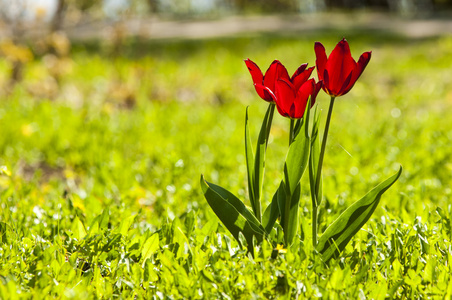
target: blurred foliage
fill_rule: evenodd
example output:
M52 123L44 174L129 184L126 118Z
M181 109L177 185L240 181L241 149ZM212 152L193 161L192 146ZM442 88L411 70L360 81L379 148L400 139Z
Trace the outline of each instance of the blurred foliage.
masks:
M243 11L245 12L249 11L254 12L288 12L293 11L291 12L297 11L298 7L299 1L291 0L273 0L269 1L247 0L233 0L234 5L239 11Z
M404 16L425 16L435 14L439 15L443 14L445 9L451 10L452 6L452 0L309 0L101 0L90 1L86 0L56 0L54 6L37 3L30 5L29 0L0 0L0 5L4 7L0 11L0 19L8 24L17 23L30 20L48 23L53 30L60 30L63 22L72 25L73 23L84 22L94 19L118 20L126 16L131 17L155 16L176 18L217 17L227 15L241 14L286 13L292 14L334 10L340 9L345 10L358 9L388 11Z
M1 41L0 46L0 51L1 55L5 57L6 60L13 62L18 62L25 63L29 62L33 59L33 55L31 51L28 47L20 46L15 44L10 40L6 39Z
M321 224L331 223L342 210L403 164L404 173L397 184L385 194L374 216L345 249L343 258L326 267L311 250L309 231L304 231L292 248L275 252L266 241L251 257L226 232L206 204L199 186L200 172L247 200L243 135L245 107L250 104L251 136L256 136L266 105L255 93L243 59L249 57L264 69L277 57L292 71L302 63L314 64L314 41L321 41L329 52L343 36L343 31L291 36L261 35L227 39L162 41L125 40L122 56L109 56L110 50L100 41L89 44L74 43L56 81L53 56L38 55L28 62L23 81L8 91L0 90L0 207L0 299L49 297L82 299L119 297L139 299L190 298L266 298L288 297L341 299L346 298L450 298L452 294L451 275L451 217L452 119L446 116L452 105L452 38L409 39L384 33L356 31L346 34L354 56L372 49L372 60L352 91L337 102L332 122L324 171L324 192L326 199L320 211ZM288 121L277 116L272 130L265 176L264 203L268 203L281 178L288 131ZM309 226L309 190L303 189L300 209L302 226ZM8 62L3 58L0 62L0 86L5 87L8 81ZM328 97L322 93L318 97L319 108L326 111Z

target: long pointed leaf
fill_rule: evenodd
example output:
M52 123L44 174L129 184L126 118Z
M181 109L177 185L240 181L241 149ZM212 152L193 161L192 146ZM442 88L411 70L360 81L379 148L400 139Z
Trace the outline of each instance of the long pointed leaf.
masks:
M246 239L249 246L249 250L252 251L253 242L252 241L254 235L259 242L262 242L265 231L251 212L246 208L242 202L231 193L224 189L216 185L211 184L204 180L203 176L201 176L201 185L206 199L210 206L218 217L235 238L240 242L239 237L239 232L242 232Z
M309 162L309 172L310 182L311 198L315 206L320 206L322 199L322 186L323 182L322 177L320 177L319 190L315 192L315 187L316 185L315 180L317 175L318 169L318 165L320 153L320 141L319 134L320 114L316 109L314 115L314 119L311 136L311 148Z
M298 228L298 216L300 196L301 185L299 184L298 184L293 194L291 195L289 212L288 216L289 216L286 228L284 232L285 237L286 247L290 246L292 243L296 235ZM282 223L285 224L287 223Z
M159 248L159 235L157 234L153 234L146 240L142 247L141 252L141 261L143 262L143 266L148 258L150 258L154 252L155 253Z
M306 107L303 119L298 127L295 137L291 144L290 144L284 167L284 184L285 196L278 200L281 216L281 222L284 232L284 239L288 247L291 244L298 228L297 224L298 220L298 205L300 198L300 188L299 183L304 172L305 172L309 159L310 147L309 126L310 104L310 98Z
M284 237L286 246L290 246L292 243L297 231L298 227L298 215L300 196L301 186L302 185L298 184L295 190L293 195L288 194L283 182L282 182L277 192L277 196L280 215L281 213L281 218L280 222L284 231ZM286 203L290 203L288 208L286 211Z
M280 211L278 203L282 201L284 201L284 184L285 183L281 182L280 186L273 196L272 201L269 206L268 206L264 212L262 220L262 225L264 226L265 230L268 234L270 233L277 219L280 215ZM282 199L278 201L278 197L281 198L282 196Z
M251 144L251 140L249 132L248 119L248 107L246 108L245 129L245 151L246 157L247 173L248 183L249 199L254 212L256 211L254 193L254 155L253 150Z
M208 186L211 189L220 196L227 201L244 217L249 221L258 227L261 227L261 224L253 214L244 204L244 203L233 194L227 190L222 187L206 181L204 179L204 181Z
M400 176L403 168L401 166L398 172L375 187L362 198L354 203L341 214L326 230L320 238L317 245L316 250L322 254L322 258L325 262L329 261L332 257L337 257L341 251L343 251L350 240L361 228L369 219L375 210L379 203L382 195L385 191L391 187Z
M103 210L102 214L98 215L93 221L91 224L90 228L91 228L97 223L99 228L102 229L107 229L110 218L109 213L109 209L107 208Z
M296 135L292 143L289 148L284 168L286 190L287 188L291 195L293 194L307 166L309 158L310 148L309 125L310 105L310 101L309 99L304 115L303 123L300 129Z
M267 145L268 131L271 129L267 127L271 124L270 117L273 117L273 111L275 105L270 103L267 110L260 129L258 140L256 147L254 170L254 184L253 182L254 190L254 202L255 208L254 212L258 220L261 220L261 198L265 165L265 157Z
M8 226L9 225L4 222L0 222L0 234L1 240L0 238L1 243L7 244L8 242L8 233L7 235L8 228L7 228Z

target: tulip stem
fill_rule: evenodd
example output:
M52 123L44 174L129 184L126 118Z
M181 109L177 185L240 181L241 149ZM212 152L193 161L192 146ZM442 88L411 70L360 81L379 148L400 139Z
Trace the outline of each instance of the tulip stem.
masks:
M291 118L290 120L290 124L289 141L289 146L291 145L294 139L294 132L295 120Z
M274 116L274 112L276 104L274 104L273 102L269 104L270 106L269 120L268 120L266 136L266 146L267 148L270 133L272 124L273 116Z
M314 195L315 199L312 203L313 204L312 215L312 239L314 249L317 245L317 225L318 207L322 199L318 199L320 184L322 169L327 140L333 108L334 107L335 97L333 95L331 99L328 112L325 128L320 152L315 183L315 191Z

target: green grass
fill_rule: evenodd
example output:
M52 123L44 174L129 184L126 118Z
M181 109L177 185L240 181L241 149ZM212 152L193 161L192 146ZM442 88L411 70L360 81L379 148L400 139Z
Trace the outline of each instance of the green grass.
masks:
M218 40L133 42L127 45L122 57L110 58L102 45L76 45L57 86L45 57L39 57L26 66L24 82L16 87L11 94L2 93L0 104L0 161L12 174L0 174L0 299L43 298L148 298L163 299L194 298L321 298L325 299L448 298L452 296L451 271L451 238L452 118L448 115L452 107L452 37L443 37L425 40L410 40L384 33L354 33L347 36L354 58L368 50L373 50L371 62L351 92L336 101L324 165L324 201L320 211L320 233L350 204L403 165L403 176L384 196L373 217L348 245L341 258L326 267L312 251L309 235L310 209L308 182L305 174L301 212L304 234L286 253L272 258L273 245L264 242L253 259L223 228L203 197L199 184L200 173L246 200L246 173L243 141L245 109L249 104L251 132L254 141L267 105L255 93L248 72L242 60L249 57L265 69L273 59L280 59L291 72L303 62L314 63L313 41L321 40L329 53L343 35L330 32L304 36L253 36ZM264 190L266 204L279 184L288 140L288 122L277 115L270 139ZM317 98L324 120L329 98L322 92ZM7 81L8 63L0 60L0 84Z

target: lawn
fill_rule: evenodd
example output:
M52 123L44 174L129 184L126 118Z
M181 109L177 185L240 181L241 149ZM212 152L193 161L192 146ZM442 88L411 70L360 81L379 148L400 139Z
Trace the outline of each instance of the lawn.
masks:
M256 95L243 59L250 58L264 69L275 59L281 60L292 73L303 62L315 65L314 42L321 41L329 53L344 33L321 32L307 35L254 35L224 39L161 41L128 40L120 56L112 56L103 43L75 44L69 57L55 65L49 56L38 56L26 65L24 80L9 93L2 92L0 104L0 299L40 298L225 299L279 298L368 299L406 298L448 298L452 296L451 272L451 237L452 119L447 114L452 110L452 37L412 40L381 32L351 32L347 36L354 58L371 49L373 58L351 92L336 101L324 165L324 201L320 210L320 233L346 208L379 182L393 174L402 165L404 170L399 180L383 197L372 218L352 240L338 259L325 265L313 251L307 228L284 254L272 255L274 246L265 241L251 256L221 224L204 199L199 182L201 174L247 201L247 184L244 145L245 108L249 105L251 136L255 142L267 104ZM289 128L287 119L275 115L267 156L263 201L268 204L281 179ZM308 177L306 173L303 178L300 218L306 229L311 221ZM322 91L317 98L324 125L329 99ZM9 66L5 60L0 60L0 83L6 84Z

